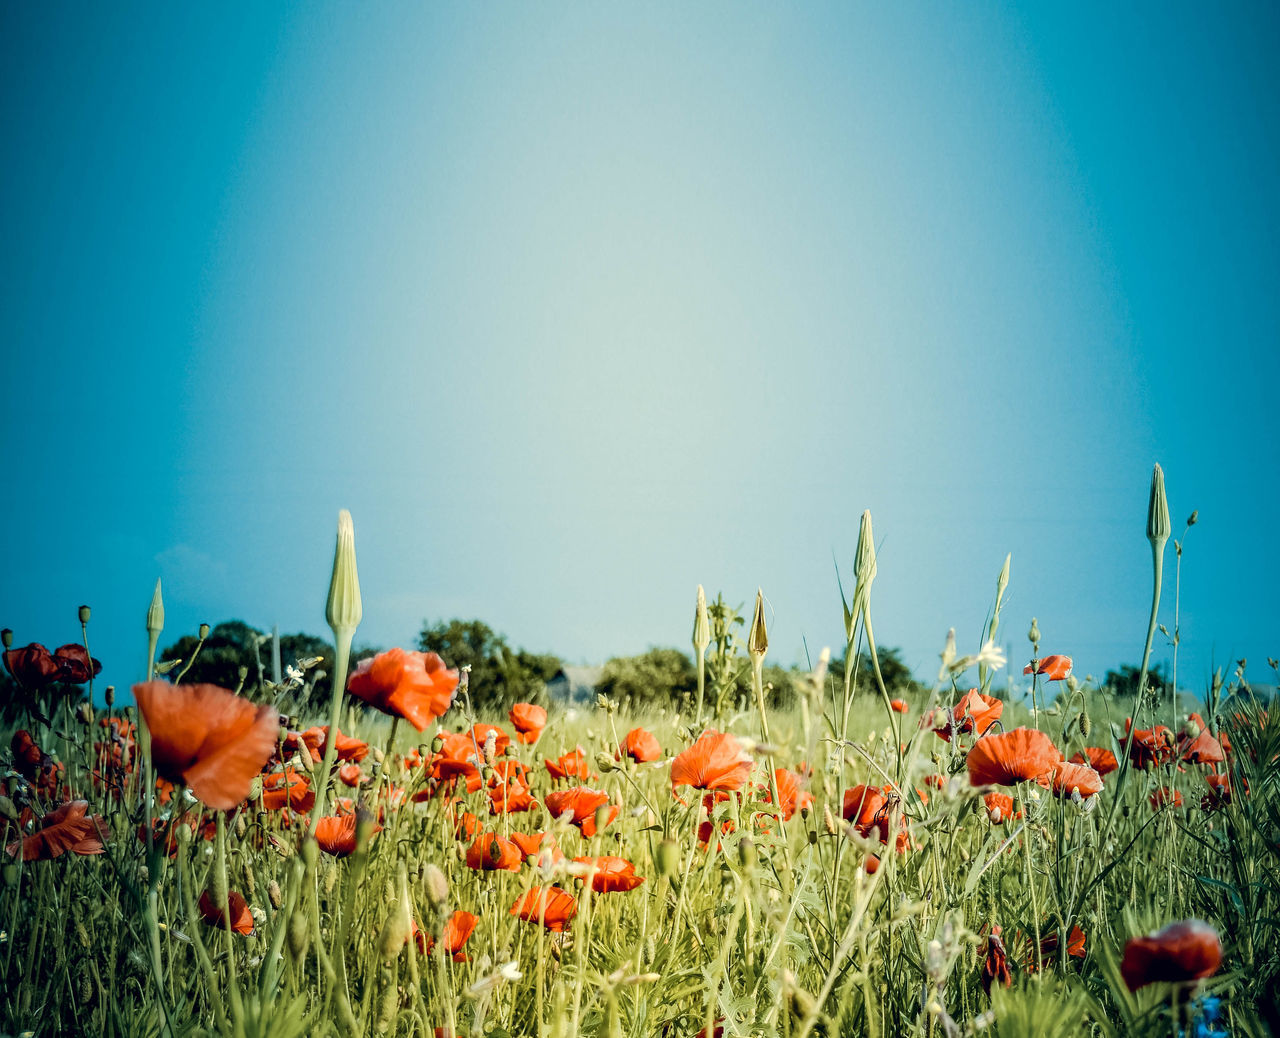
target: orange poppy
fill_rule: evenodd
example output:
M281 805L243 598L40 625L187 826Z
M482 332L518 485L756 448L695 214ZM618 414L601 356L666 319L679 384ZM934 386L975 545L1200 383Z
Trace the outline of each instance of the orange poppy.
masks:
M510 840L517 845L524 857L538 855L545 843L549 850L554 843L547 832L538 832L527 834L513 832L509 834Z
M562 790L553 791L546 796L545 804L552 817L559 818L565 814L570 814L572 823L577 826L585 837L593 837L597 832L596 815L597 809L608 805L609 794L606 792L580 786ZM603 825L606 826L616 819L620 809L617 805L610 805Z
M1170 729L1162 725L1157 725L1150 730L1133 730L1130 748L1130 759L1134 766L1145 769L1152 766L1171 762L1176 754L1173 735ZM1127 742L1132 725L1132 720L1126 717L1125 732Z
M1039 730L1020 727L1007 732L984 736L977 741L967 755L967 764L971 784L975 786L994 785L1013 785L1022 781L1037 779L1051 770L1062 757L1049 736Z
M1067 939L1067 953L1069 957L1082 958L1086 956L1086 935L1079 925L1073 925ZM1046 961L1052 956L1056 955L1059 945L1059 935L1056 931L1044 933L1040 947L1040 959ZM1027 966L1028 972L1035 972L1037 968L1036 956L1034 954L1034 938L1028 938L1029 948Z
M458 670L448 669L437 654L393 649L361 661L347 683L347 691L383 712L406 719L420 732L451 707L459 679Z
M479 922L478 916L463 910L456 910L445 923L442 934L444 951L451 956L455 962L466 962L469 958L462 950ZM434 946L434 939L427 938L422 948L424 954L429 954Z
M660 745L654 735L642 727L637 727L628 732L621 745L621 754L629 757L637 763L643 763L655 761L661 758L662 754Z
M1015 816L1014 809L1014 801L1011 795L995 792L991 792L984 795L983 799L991 824L1002 824ZM1018 811L1017 816L1022 814Z
M1207 813L1216 810L1229 804L1231 800L1231 785L1229 773L1209 774L1205 776L1210 791L1202 798L1201 805L1202 811Z
M909 705L903 699L894 699L889 703L893 711L904 714L909 711Z
M356 837L357 817L353 813L336 816L326 816L319 819L314 830L315 838L321 850L336 857L347 857L356 850ZM371 836L382 830L383 826L375 824L372 831Z
M1191 763L1204 764L1214 764L1224 762L1225 756L1222 745L1212 737L1207 729L1203 729L1194 740L1182 739L1179 743L1178 757Z
M1056 796L1071 796L1077 789L1081 796L1086 797L1099 793L1103 788L1102 779L1094 769L1088 766L1060 760L1054 767L1052 774L1052 790Z
M494 741L493 753L496 757L505 755L510 745L510 736L498 726L485 723L476 723L468 733L462 733L473 738L476 746L483 752L490 735L492 734Z
M511 709L508 715L509 719L517 731L517 739L526 744L536 743L547 723L547 713L545 708L534 704L524 703L517 703Z
M981 737L1002 716L1004 701L983 695L976 687L967 691L950 711L940 711L943 715L943 723L934 729L935 734L949 742L954 733L975 733Z
M1117 770L1118 762L1113 751L1096 747L1087 747L1070 758L1071 763L1087 765L1093 768L1101 777Z
M573 858L576 863L592 866L595 870L591 877L592 890L596 892L623 892L630 891L644 882L645 878L636 875L634 864L620 857L612 856L586 857ZM585 883L587 877L582 877Z
M133 693L150 734L152 762L158 775L172 783L185 782L195 796L213 810L232 810L248 796L253 778L259 773L275 751L279 729L278 714L273 706L257 704L211 684L175 686L160 680L133 685Z
M1148 798L1153 810L1157 811L1166 806L1177 808L1183 806L1183 798L1181 792L1170 787L1161 787L1152 793Z
M485 871L503 870L517 872L525 857L516 844L494 833L485 833L478 836L468 849L466 857L467 866L473 869Z
M237 891L229 891L226 909L217 906L212 894L206 889L199 898L199 909L205 922L218 927L225 927L226 910L229 910L231 930L242 935L251 935L254 930L254 921L245 899Z
M287 808L297 812L307 812L314 806L316 797L308 779L291 769L284 772L277 772L263 777L262 806L264 810L283 810Z
M577 901L572 895L556 886L545 887L535 886L519 898L513 906L510 913L526 921L535 922L542 922L546 929L553 932L562 932L577 913Z
M881 788L868 785L859 785L845 790L842 805L842 814L843 818L865 833L872 825L876 817L886 804L886 796Z
M1050 655L1040 659L1037 665L1029 664L1024 667L1023 674L1030 674L1034 673L1045 676L1047 680L1054 681L1064 680L1070 675L1072 668L1072 658L1065 655Z
M480 827L479 818L473 813L464 811L457 815L453 827L454 835L459 839L471 839Z
M576 778L586 781L599 776L589 770L584 750L579 746L573 752L562 755L555 761L544 758L546 768L551 777L556 780Z
M702 789L739 790L751 772L753 761L734 736L709 728L688 748L675 757L671 766L671 783L673 788L683 785L689 785Z
M1219 968L1222 956L1220 939L1216 930L1207 923L1194 919L1172 923L1155 934L1132 938L1126 942L1120 970L1126 984L1132 992L1151 983L1164 981L1177 983L1195 981L1212 975Z
M359 764L353 763L341 766L337 772L339 779L346 785L353 788L358 787L363 780L363 775Z
M111 835L101 815L88 815L88 801L76 800L62 805L44 816L35 832L21 840L23 862L56 858L67 852L82 855L96 855L104 852L103 840ZM17 855L18 845L16 841L7 848L9 855Z
M812 808L814 801L813 795L803 788L803 782L795 772L786 769L778 768L775 772L783 820L788 822L797 810ZM772 790L768 787L764 787L764 802L772 804Z
M481 775L474 761L474 757L464 760L452 757L440 756L433 762L431 773L431 777L441 783L450 783L459 778L464 778L468 794L477 792L483 784Z
M993 926L988 936L987 951L980 979L985 992L989 994L993 983L998 983L1006 987L1012 986L1012 976L1008 961L1007 952L1001 936L1001 927Z
M489 790L490 808L491 815L531 811L538 803L532 796L528 787L515 778Z

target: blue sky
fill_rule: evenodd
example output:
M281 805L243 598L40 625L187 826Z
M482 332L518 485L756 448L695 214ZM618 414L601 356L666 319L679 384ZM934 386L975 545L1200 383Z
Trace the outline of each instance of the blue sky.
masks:
M52 646L77 637L76 606L93 605L92 639L110 682L128 686L144 662L143 618L155 577L164 578L169 639L229 617L320 633L337 509L354 513L368 642L410 644L424 619L478 615L522 646L586 662L688 640L696 584L746 603L761 585L771 608L771 658L787 664L842 637L834 563L849 577L861 510L872 509L881 558L873 602L878 637L928 676L949 626L974 648L1006 551L1014 555L1004 628L1019 659L1029 619L1086 674L1140 657L1150 593L1144 507L1152 462L1164 464L1175 525L1199 508L1183 561L1181 679L1200 690L1213 665L1246 655L1259 681L1276 643L1279 306L1277 14L1271 5L816 5L305 5L237 10L10 5L0 15L0 116L9 159L0 170L0 321L7 392L0 419L11 474L0 526L8 563L0 591L0 624Z

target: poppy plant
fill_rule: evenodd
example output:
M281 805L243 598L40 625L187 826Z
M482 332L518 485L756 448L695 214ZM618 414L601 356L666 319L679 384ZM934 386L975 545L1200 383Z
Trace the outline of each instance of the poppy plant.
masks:
M542 923L548 931L562 932L577 913L577 901L571 894L556 886L545 887L535 886L520 897L512 907L510 914L529 922Z
M555 761L544 758L546 768L553 780L575 779L588 780L599 777L589 769L584 751L580 745L573 752L562 755Z
M1132 764L1136 767L1144 769L1173 761L1176 751L1173 734L1170 729L1162 725L1156 725L1150 730L1133 729L1129 753ZM1126 717L1125 734L1128 738L1132 728L1132 720Z
M442 933L443 950L456 962L466 962L469 958L462 950L478 924L479 917L472 913L462 910L456 910L445 923ZM430 954L434 947L434 939L427 937L422 947L423 954Z
M671 782L673 789L683 785L690 785L696 788L714 790L739 790L749 775L753 765L752 759L734 736L708 728L689 748L674 757L671 767Z
M88 801L76 800L62 805L42 818L38 830L21 840L23 861L49 860L68 852L80 855L95 855L104 853L103 839L109 838L109 831L101 815L88 816ZM19 845L15 842L7 847L9 854L16 855Z
M634 864L620 857L612 856L593 857L574 857L574 862L591 867L593 871L590 876L591 889L597 893L630 891L643 883L645 878L636 875ZM588 879L584 875L583 882Z
M43 644L32 643L24 647L3 651L4 666L18 683L28 689L37 690L55 682L71 684L84 684L101 672L102 666L99 660L91 658L85 647L73 643L59 647L51 653Z
M490 808L491 815L531 811L538 803L532 796L528 786L514 778L489 790Z
M547 713L545 708L534 704L524 703L517 703L511 709L508 714L509 719L517 732L517 737L522 743L529 744L536 743L547 723Z
M976 687L967 691L949 712L942 711L944 718L943 723L934 729L935 734L949 742L954 733L975 733L980 737L1001 718L1004 702L996 698L983 695Z
M661 758L662 752L657 739L652 733L641 727L637 727L629 731L623 740L618 757L626 756L637 763L645 763L655 761Z
M1033 673L1045 676L1047 680L1054 681L1064 680L1070 675L1072 668L1072 658L1065 655L1049 655L1026 665L1023 670L1024 675Z
M1205 776L1210 791L1201 800L1201 810L1208 813L1228 805L1231 800L1231 788L1230 777L1228 773L1217 774L1213 773Z
M620 810L617 805L608 805L609 796L607 792L580 786L551 792L545 797L545 804L552 817L559 818L567 814L571 816L570 821L588 838L594 836L597 830L596 814L598 809L608 806L608 812L603 824L607 826L616 818Z
M989 994L993 983L998 983L1006 987L1012 986L1012 976L1008 961L1007 952L1001 936L1001 927L993 926L988 936L987 951L980 979L985 993Z
M516 844L494 833L484 833L477 837L468 849L466 856L466 864L472 869L486 871L503 870L516 872L525 858Z
M420 732L450 709L459 681L459 671L448 668L437 654L393 649L361 661L347 682L347 691L390 716L405 718Z
M1070 796L1077 791L1081 797L1093 796L1103 789L1102 779L1095 770L1088 766L1060 760L1054 767L1051 780L1053 794L1060 797Z
M211 684L173 686L161 680L133 685L133 692L151 738L151 758L157 774L171 783L185 782L195 796L213 810L232 810L248 796L252 781L275 752L279 721L275 707L257 704Z
M795 772L786 769L778 768L775 773L783 821L789 821L797 809L810 809L814 802L813 795L803 788L803 782ZM764 802L772 804L772 790L766 786L764 790Z
M229 891L225 909L218 906L212 894L206 889L199 898L199 910L205 922L213 926L224 927L228 913L230 918L230 927L234 932L244 935L251 935L254 930L254 920L246 902L242 895L235 891Z
M493 740L492 753L496 756L502 756L506 754L510 744L510 736L498 726L484 723L476 723L468 733L462 733L470 736L474 741L475 746L484 751L491 736Z
M1179 742L1178 758L1192 763L1203 764L1215 764L1223 762L1226 758L1220 742L1211 736L1208 730L1204 729L1193 740L1183 739Z
M314 836L321 850L336 857L347 857L356 851L356 840L357 817L354 813L335 816L323 816L315 825ZM383 829L381 825L374 824L370 837Z
M1125 944L1120 973L1131 992L1155 982L1187 983L1211 976L1220 966L1222 953L1219 935L1213 927L1199 920L1192 919L1173 923L1155 934L1132 938Z
M1101 777L1117 770L1118 762L1114 754L1111 750L1095 747L1087 747L1072 756L1070 762L1076 764L1088 765L1094 769Z
M909 705L903 699L894 699L889 703L893 711L904 714L909 711Z
M1079 925L1073 925L1068 936L1066 948L1068 957L1083 958L1086 954L1086 935ZM1059 946L1059 934L1055 931L1043 934L1040 946L1040 958L1043 962L1057 953ZM1027 970L1032 973L1038 968L1034 950L1034 938L1029 937Z
M882 788L866 785L859 785L844 791L842 807L842 815L845 820L850 822L865 835L887 802L886 796Z
M1014 811L1014 802L1012 796L996 792L991 792L984 795L983 799L991 824L1002 824L1015 816Z
M1062 756L1048 735L1038 730L1020 727L1007 732L985 736L977 741L967 755L967 765L971 784L975 786L994 785L1011 786L1023 781L1037 779L1052 770Z

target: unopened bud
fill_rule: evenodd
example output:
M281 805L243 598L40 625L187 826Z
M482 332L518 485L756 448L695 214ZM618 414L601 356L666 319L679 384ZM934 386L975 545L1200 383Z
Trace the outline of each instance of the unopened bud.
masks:
M603 774L615 770L616 766L613 756L604 751L598 751L595 755L595 762L598 768Z
M1079 721L1079 725L1082 736L1087 739L1091 735L1092 725L1091 719L1087 711L1082 711Z
M238 813L234 825L234 831L237 838L243 840L247 831L247 823L243 813Z
M12 629L5 628L0 631L0 642L6 650L12 647L14 638Z
M315 868L319 859L319 848L316 839L310 833L303 836L300 846L300 852L308 873Z
M158 634L163 630L165 618L161 587L161 580L157 579L152 599L148 608L146 619L146 629L149 633Z
M245 861L243 868L245 891L247 900L251 900L255 897L256 883L256 875L248 861Z
M1028 640L1034 645L1038 645L1041 639L1041 634L1038 626L1037 619L1033 617L1028 634Z
M756 864L758 860L758 853L754 840L748 835L744 835L739 844L739 861L742 866L747 869L753 868Z
M114 686L107 686L104 693L104 698L105 704L109 707L113 706L115 699L115 691Z
M295 960L302 960L307 952L309 944L309 929L306 914L301 908L297 908L291 915L288 922L287 936L290 950Z
M210 631L210 625L207 623L201 623L198 630L200 642L208 638Z
M703 655L710 642L710 629L704 588L699 584L697 591L697 602L695 612L695 619L692 638L692 643L699 657Z
M659 875L669 877L676 874L679 868L679 846L675 840L666 837L658 844L655 857Z
M326 620L335 632L353 633L360 623L362 618L362 608L356 563L353 523L349 512L344 509L339 512L338 529L333 568L326 610Z
M596 808L594 815L595 829L597 833L601 833L608 824L611 812L610 805L606 803Z
M90 607L87 605L81 605L78 610L79 620L81 624L86 624L90 621L91 613Z
M1198 510L1193 510L1186 522L1187 527L1194 526L1198 520Z
M86 701L80 704L78 711L79 719L86 725L92 725L94 720L94 712L92 704Z
M311 771L315 766L315 762L306 743L300 741L297 752L304 768Z
M273 879L268 885L267 890L268 900L273 909L278 910L281 906L283 901L282 892L278 882Z
M762 658L766 655L768 647L768 639L765 621L762 590L758 588L752 622L748 640L748 651L752 656Z
M429 899L438 908L442 907L447 903L449 895L449 887L447 879L443 871L433 863L428 863L424 870L424 883Z
M242 682L248 677L248 667L242 664L238 669L238 679Z
M1171 534L1171 527L1166 496L1164 475L1160 465L1155 464L1152 475L1147 523L1147 537L1155 549L1162 549Z

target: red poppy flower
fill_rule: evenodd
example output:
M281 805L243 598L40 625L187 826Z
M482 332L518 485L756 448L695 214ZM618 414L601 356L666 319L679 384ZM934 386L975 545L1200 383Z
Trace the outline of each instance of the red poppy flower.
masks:
M461 840L470 840L480 828L480 821L474 813L464 811L457 814L454 823L454 836ZM456 808L451 808L451 812L455 812Z
M478 916L462 910L457 910L452 914L443 927L442 938L445 952L452 956L454 962L466 962L469 958L462 950L479 921ZM428 937L422 947L423 954L430 954L434 946L434 940ZM440 1033L441 1028L435 1030Z
M490 786L495 787L506 781L516 781L528 785L528 766L514 758L507 758L495 762L491 769Z
M543 849L555 851L554 840L547 832L537 832L530 834L524 834L512 831L509 838L518 847L525 858L539 855Z
M587 857L573 858L576 863L594 867L595 871L591 878L592 890L599 893L608 892L628 892L643 883L645 879L636 875L634 864L620 857L612 856Z
M1067 953L1069 957L1082 958L1086 956L1086 935L1079 925L1073 925L1067 939ZM1059 945L1059 935L1055 930L1043 934L1040 947L1040 959L1046 962L1057 953ZM1034 950L1034 938L1029 938L1027 968L1028 972L1034 972L1038 969Z
M1170 729L1162 725L1157 725L1149 730L1134 730L1130 747L1130 759L1134 766L1145 769L1157 765L1172 762L1176 753L1173 735ZM1125 732L1127 740L1132 724L1131 719L1126 718Z
M1157 810L1167 806L1177 808L1183 806L1183 798L1181 792L1169 787L1161 787L1154 791L1148 798L1153 810Z
M438 743L438 749L433 759L444 757L457 760L469 760L474 763L478 763L482 757L483 745L474 740L470 731L457 733L438 731L435 737L434 743Z
M346 785L353 788L358 787L363 780L363 775L359 764L353 763L341 766L337 773L340 780Z
M568 789L553 791L546 796L545 804L552 817L559 818L566 813L571 814L571 822L577 826L585 837L593 837L597 832L596 817L597 809L607 805L609 797L607 792L579 786ZM607 826L616 818L620 810L617 805L610 805L604 825Z
M1088 765L1094 769L1101 777L1117 770L1118 762L1113 752L1106 749L1094 747L1087 747L1070 758L1071 763Z
M353 813L335 816L326 816L319 819L315 826L314 835L321 850L336 857L347 857L356 851L356 840L357 817ZM382 830L383 826L375 824L371 833L371 837Z
M888 800L882 788L868 785L859 785L845 790L842 805L842 815L845 820L850 822L865 835Z
M243 935L251 935L254 930L254 921L245 899L237 892L229 890L226 908L229 912L232 930ZM225 926L226 913L224 909L217 906L212 894L207 890L201 894L199 901L199 909L205 922L218 927Z
M536 806L537 802L532 796L528 787L516 779L512 779L489 790L490 811L492 815L530 811Z
M468 849L466 857L467 865L473 869L486 871L501 870L516 872L525 858L516 844L494 833L484 833L477 837Z
M702 789L739 790L751 772L753 761L734 736L708 728L689 748L674 757L671 767L671 783L673 788L683 785L689 785Z
M1211 736L1208 730L1204 728L1194 740L1182 739L1179 744L1178 757L1191 763L1204 764L1214 764L1223 762L1226 758L1220 742Z
M572 752L561 756L555 761L543 758L548 772L554 780L571 779L575 778L586 781L598 777L595 773L590 771L584 750L579 746Z
M890 701L890 705L893 711L904 714L909 711L909 706L906 701L897 698Z
M340 761L359 762L367 757L369 750L367 742L345 735L339 729L335 742L335 758ZM315 738L314 750L311 755L318 761L322 760L327 751L329 725L312 727L302 734L302 738L308 741L308 748L313 749L308 736Z
M159 776L171 782L185 782L196 797L213 810L230 810L247 798L252 781L275 751L279 726L276 708L257 704L214 685L173 686L161 680L134 685L133 693L151 736L152 762Z
M432 766L431 777L439 782L446 783L460 778L464 779L468 793L477 792L483 784L481 775L475 763L474 758L466 760L441 756L436 759Z
M989 994L993 983L998 983L1006 987L1012 986L1012 976L1005 947L1001 935L1001 927L993 926L988 937L987 951L980 979L985 992Z
M1015 816L1014 811L1014 801L1011 795L995 792L984 794L983 800L990 820L992 824L1002 824Z
M637 727L628 732L621 745L621 754L629 757L637 763L643 763L655 761L661 758L662 754L660 745L654 735L642 727Z
M62 805L42 818L39 829L21 841L23 862L56 858L67 852L82 855L96 855L104 852L103 840L111 836L102 815L88 816L88 801L76 800ZM7 847L8 854L16 855L19 847L16 841Z
M21 648L4 650L2 659L5 667L13 678L22 686L28 689L37 690L58 680L61 668L58 662L44 645L37 643L31 643Z
M803 788L803 782L796 773L786 769L778 768L775 772L783 820L788 822L797 810L811 808L814 801L812 794ZM772 789L765 786L764 802L772 804Z
M281 771L262 776L262 808L267 811L290 809L296 812L307 812L315 805L315 794L308 777L302 773L292 768L287 768Z
M517 900L510 913L526 921L535 922L542 922L546 929L553 932L562 932L577 913L577 901L572 895L556 886L545 887L535 886Z
M1013 785L1022 781L1037 779L1049 772L1062 757L1047 734L1037 730L1021 727L1007 732L981 737L967 754L967 763L971 784L975 786L992 785Z
M14 758L15 766L19 773L30 782L35 782L46 763L52 765L52 759L45 754L35 741L30 732L24 729L18 729L11 739L11 748Z
M1052 774L1052 790L1055 795L1064 797L1071 796L1074 791L1078 791L1081 796L1088 797L1100 792L1103 788L1102 779L1094 769L1088 766L1060 760L1054 767Z
M1151 983L1163 981L1178 983L1202 979L1216 972L1221 962L1221 945L1217 931L1206 923L1194 919L1173 923L1153 935L1131 938L1125 945L1121 967L1122 975L1131 992Z
M448 669L438 655L395 648L371 658L362 660L348 681L347 691L385 713L407 719L420 733L435 719L446 713L452 704L459 680L459 671Z
M1064 680L1070 675L1072 668L1072 658L1064 655L1050 655L1040 659L1034 668L1031 663L1024 667L1024 675L1034 673L1045 676L1047 680L1054 681Z
M534 704L524 703L516 703L509 712L509 719L517 731L517 739L526 744L536 743L547 723L547 713L545 708Z
M1205 776L1210 791L1202 798L1201 805L1202 811L1208 813L1221 808L1229 804L1231 800L1231 784L1229 773L1209 774Z
M951 740L953 732L984 734L1002 716L1004 701L983 695L976 687L967 691L949 712L942 711L944 719L942 724L934 729L937 735L947 741Z

